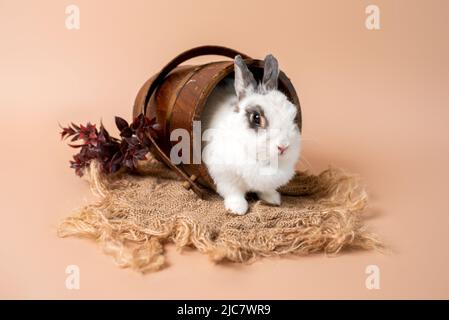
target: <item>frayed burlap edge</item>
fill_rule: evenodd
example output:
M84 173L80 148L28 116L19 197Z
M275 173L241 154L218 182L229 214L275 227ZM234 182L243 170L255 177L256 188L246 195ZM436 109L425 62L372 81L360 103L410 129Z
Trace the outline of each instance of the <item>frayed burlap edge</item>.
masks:
M270 257L288 254L303 255L322 251L328 255L336 255L343 249L383 250L384 246L375 234L368 231L362 222L362 214L367 205L367 195L357 176L346 174L340 170L330 168L317 176L298 173L298 178L302 183L295 183L295 179L288 185L280 190L284 195L299 195L312 198L322 206L329 205L329 209L322 212L324 218L318 224L312 222L289 230L287 239L282 239L276 234L253 239L244 245L233 241L215 241L207 228L185 217L173 219L169 224L165 221L154 221L151 227L143 227L126 219L109 219L104 214L112 204L111 195L116 189L133 187L133 183L126 179L126 173L120 173L112 177L101 174L98 164L94 163L85 172L93 193L100 197L100 201L82 208L75 214L65 219L58 228L58 236L63 237L74 236L92 239L98 243L104 252L114 257L118 266L131 268L142 272L157 271L165 266L164 244L171 241L179 248L190 246L207 255L215 262L226 261L249 263L260 257ZM150 173L170 179L177 178L165 169L151 167ZM323 194L332 194L333 196L320 198Z

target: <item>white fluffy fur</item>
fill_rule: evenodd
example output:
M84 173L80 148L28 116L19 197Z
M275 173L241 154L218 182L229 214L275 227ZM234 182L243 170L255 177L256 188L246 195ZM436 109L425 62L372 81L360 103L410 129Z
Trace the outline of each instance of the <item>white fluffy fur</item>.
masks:
M229 79L216 88L208 99L202 119L203 139L207 140L203 145L203 159L217 187L217 192L223 197L226 209L236 214L245 214L249 208L245 196L247 192L256 192L260 199L270 204L277 205L281 203L280 194L275 190L285 184L293 177L295 164L299 158L300 148L300 132L294 120L297 109L279 90L266 91L262 90L253 90L239 101L236 95L233 84ZM245 108L255 105L261 106L268 122L267 130L254 130L249 127ZM280 156L278 145L288 146L287 150Z

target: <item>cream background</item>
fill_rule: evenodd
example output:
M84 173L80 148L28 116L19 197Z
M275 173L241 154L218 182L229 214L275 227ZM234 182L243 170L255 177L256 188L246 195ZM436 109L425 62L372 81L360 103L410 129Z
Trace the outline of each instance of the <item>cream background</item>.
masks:
M1 167L0 298L56 298L69 299L92 298L265 298L269 299L340 298L449 298L448 203L449 159L449 62L448 21L449 1L380 0L312 1L209 1L107 1L103 0L45 1L0 0L0 49ZM303 109L304 155L312 171L317 172L331 164L361 174L369 189L371 200L369 225L396 250L391 256L368 252L346 253L337 258L328 258L322 255L262 260L250 266L213 264L194 250L178 253L170 246L168 250L169 267L161 272L143 276L129 270L121 270L91 242L74 239L58 239L55 234L57 223L74 209L92 199L86 184L67 167L72 151L58 139L58 123L100 121L112 129L114 114L130 118L133 100L141 84L171 58L185 49L202 44L219 44L235 48L254 57L262 58L270 51L276 56L298 90ZM381 31L368 31L364 26L365 6L376 3L381 9ZM81 8L81 30L71 32L65 28L65 6L74 3ZM70 264L79 265L81 273L81 290L65 289L65 267ZM365 289L365 266L377 264L381 271L381 290Z

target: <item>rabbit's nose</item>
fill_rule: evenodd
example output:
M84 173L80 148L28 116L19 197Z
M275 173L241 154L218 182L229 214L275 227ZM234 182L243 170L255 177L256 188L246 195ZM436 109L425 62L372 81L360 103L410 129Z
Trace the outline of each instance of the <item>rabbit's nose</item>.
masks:
M281 155L287 150L288 146L284 145L278 145L277 147L279 151L280 156Z

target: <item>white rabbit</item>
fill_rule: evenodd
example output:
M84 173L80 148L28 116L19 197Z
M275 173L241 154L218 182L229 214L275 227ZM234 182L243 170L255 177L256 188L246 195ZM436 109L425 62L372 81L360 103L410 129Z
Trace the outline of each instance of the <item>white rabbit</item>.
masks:
M224 199L225 208L232 213L243 215L248 211L248 204L245 196L247 192L256 192L259 198L264 202L275 205L280 205L282 199L276 189L288 182L294 175L294 168L300 154L300 132L296 121L297 107L289 101L285 95L277 89L279 70L277 61L271 54L265 58L263 81L258 85L253 75L241 57L236 55L234 62L234 84L231 79L226 79L213 91L206 104L202 118L203 140L203 149L202 158L206 165L211 176L215 182L217 191Z

